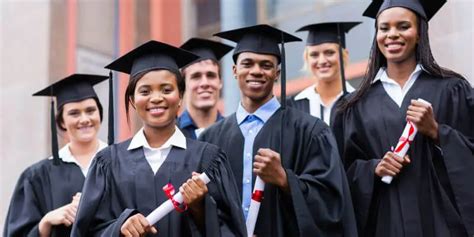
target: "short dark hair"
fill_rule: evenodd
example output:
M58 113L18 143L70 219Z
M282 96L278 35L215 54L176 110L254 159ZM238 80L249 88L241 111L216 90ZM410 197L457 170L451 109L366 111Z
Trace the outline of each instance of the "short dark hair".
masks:
M55 117L56 124L59 129L63 131L66 131L66 128L62 125L64 122L63 114L64 112L64 105L61 105L58 109L58 110ZM96 104L98 108L100 117L100 121L102 122L103 118L103 108L98 98L96 97L92 97L96 103Z
M145 71L137 74L133 76L130 76L128 85L125 92L125 96L124 98L126 115L127 119L127 123L131 122L130 121L129 114L129 108L130 104L134 99L134 90L135 92L137 82L146 74L151 71L155 71L156 70L151 70L149 71ZM178 89L180 97L182 98L185 90L185 82L184 78L181 74L180 72L175 72L170 70L166 70L174 74L176 78L177 82ZM165 70L167 69L157 69L160 70Z

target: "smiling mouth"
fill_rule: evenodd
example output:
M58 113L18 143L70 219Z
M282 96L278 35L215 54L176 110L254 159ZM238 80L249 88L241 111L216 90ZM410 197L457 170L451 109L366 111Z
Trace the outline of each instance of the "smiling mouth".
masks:
M391 49L398 49L405 45L405 43L400 42L397 42L393 43L389 43L384 45L386 48L390 50Z
M159 115L163 114L166 110L166 108L164 107L152 107L154 108L150 108L146 109L147 111L153 115Z
M250 85L251 86L261 86L266 83L264 82L266 81L259 80L246 80L246 83Z
M207 95L212 95L213 93L214 92L206 91L202 91L204 92L199 92L198 95L209 96Z
M83 131L88 131L92 129L94 127L91 125L89 126L85 126L77 128L78 130Z
M329 70L331 67L332 66L321 66L317 68L319 72L320 71L325 72Z

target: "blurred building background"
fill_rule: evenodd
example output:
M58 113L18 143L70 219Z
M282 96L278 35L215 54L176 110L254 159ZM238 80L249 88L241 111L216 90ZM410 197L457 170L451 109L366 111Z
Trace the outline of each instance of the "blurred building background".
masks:
M368 4L369 0L0 0L0 75L1 80L0 97L1 108L0 123L0 225L2 229L12 191L19 176L26 167L50 155L49 99L40 97L34 98L30 94L71 73L96 73L104 75L108 73L103 67L122 54L151 39L157 40L178 46L189 38L196 36L218 40L211 35L216 32L261 23L267 23L292 33L301 26L319 21L332 20L360 20L365 22L351 31L347 37L347 47L350 52L350 64L345 72L351 83L356 86L365 73L368 55L374 32L374 21L360 15ZM433 53L439 64L461 73L474 83L473 54L473 22L474 0L450 0L430 22L430 36ZM293 94L310 85L312 81L301 69L303 63L302 54L305 43L291 43L286 45L287 63L288 93ZM127 126L124 109L123 96L128 78L124 75L114 74L117 141L122 141L130 137L141 126L135 117ZM240 99L237 85L231 74L232 59L229 53L221 63L224 82L222 108L226 115L234 112ZM95 86L103 105L107 108L107 83ZM100 133L101 140L106 140L107 115ZM296 33L304 40L307 33ZM68 140L60 135L63 144Z

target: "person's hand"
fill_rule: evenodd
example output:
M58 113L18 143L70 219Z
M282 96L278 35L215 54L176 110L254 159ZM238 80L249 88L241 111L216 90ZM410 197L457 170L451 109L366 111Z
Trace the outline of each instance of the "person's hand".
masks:
M394 153L390 151L385 154L385 155L381 160L376 167L375 172L376 175L380 177L387 176L387 175L391 176L395 176L400 173L400 172L403 167L411 162L408 155L406 155L403 159Z
M81 193L77 193L72 199L71 203L65 205L49 212L42 218L39 224L39 231L41 236L49 236L51 231L52 226L60 225L64 225L68 227L74 223L79 203L81 195Z
M183 200L188 206L188 207L192 209L201 208L203 204L202 201L205 196L208 192L207 186L206 185L199 177L200 173L193 172L192 174L192 178L188 179L180 188L179 190L180 192L183 196Z
M416 127L420 133L424 135L429 137L435 141L438 141L438 124L434 117L433 109L431 105L417 101L418 100L411 100L411 104L408 106L407 115L406 119L412 122Z
M138 213L128 218L125 222L121 227L120 232L122 236L127 237L139 237L144 236L148 233L150 233L154 234L158 233L157 229L152 225L150 225L150 224L142 214Z
M253 166L253 172L261 178L265 183L269 183L273 184L277 186L284 191L289 191L287 176L285 171L281 164L280 154L270 149L264 148L260 148L255 156Z

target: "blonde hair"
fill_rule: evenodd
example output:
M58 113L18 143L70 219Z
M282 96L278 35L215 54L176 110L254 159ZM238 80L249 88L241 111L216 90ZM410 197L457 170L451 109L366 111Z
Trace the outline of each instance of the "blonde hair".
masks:
M301 71L303 71L312 75L312 74L309 64L308 66L308 61L309 53L308 46L306 46L303 52L303 59L304 63L302 69L301 67ZM342 50L344 67L346 68L348 66L349 62L349 54L347 49L343 48ZM339 53L339 51L336 52Z

